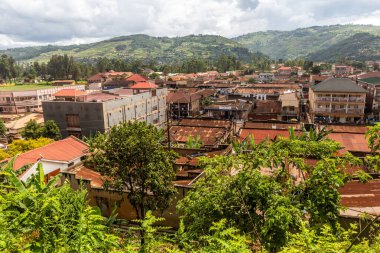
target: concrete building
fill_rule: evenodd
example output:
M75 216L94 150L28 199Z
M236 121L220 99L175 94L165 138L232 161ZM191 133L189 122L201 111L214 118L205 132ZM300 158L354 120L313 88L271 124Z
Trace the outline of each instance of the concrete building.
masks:
M130 89L117 89L106 92L97 92L86 95L77 95L73 100L74 92L67 91L67 95L60 93L55 101L47 101L43 102L44 121L50 120L54 120L58 125L63 136L73 135L76 136L90 136L100 132L105 132L117 124L131 120L138 120L153 124L159 127L164 125L166 121L166 101L167 89L158 89L133 95Z
M364 113L366 101L366 95L367 91L348 78L330 78L314 86L313 85L309 91L310 113L313 120L318 122L335 123L360 123L364 118Z
M275 77L273 73L260 73L259 76L259 80L263 82L270 82L276 79L275 78Z
M72 85L70 86L57 86L49 88L29 90L5 91L0 91L0 113L4 113L15 114L38 111L42 110L42 101L52 100L53 98L52 94L64 89L70 89L85 90L85 85Z
M286 93L280 95L279 99L281 102L281 120L285 121L294 120L298 120L300 115L300 96L298 92L284 92Z

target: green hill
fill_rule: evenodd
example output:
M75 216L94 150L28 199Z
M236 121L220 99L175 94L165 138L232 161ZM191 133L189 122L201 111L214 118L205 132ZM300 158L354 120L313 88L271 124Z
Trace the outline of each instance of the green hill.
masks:
M331 26L318 26L306 28L302 28L291 31L273 31L250 33L233 39L253 51L259 51L276 59L285 59L303 57L310 55L314 57L316 52L327 49L335 45L345 44L345 50L350 50L345 52L339 52L339 55L349 55L352 59L359 58L365 58L362 54L356 55L357 51L354 50L355 46L347 46L350 42L349 38L356 34L363 33L367 33L371 35L380 36L380 26L362 25L335 25ZM327 60L336 58L339 56L333 50L329 50L329 54L319 58L319 60ZM363 39L362 50L366 50L366 47L374 49L374 41ZM373 37L376 41L380 38Z
M222 54L232 55L243 61L248 62L252 58L253 54L246 48L241 45L236 41L219 36L209 35L193 35L182 37L169 38L167 37L153 37L145 35L133 35L118 37L108 40L90 44L66 46L50 46L30 47L10 49L0 51L0 53L4 53L12 56L17 60L34 60L45 61L55 54L69 54L80 60L89 60L100 57L118 58L127 59L154 59L163 62L172 62L195 57L210 60L215 60Z
M222 54L232 55L245 62L250 62L253 55L265 56L253 52L260 52L274 59L290 59L300 57L307 57L313 60L324 61L332 61L342 57L354 60L377 60L379 55L380 26L362 25L334 25L332 26L318 26L297 29L292 31L271 31L251 33L230 39L221 36L207 35L192 35L181 37L154 37L146 35L134 35L118 37L112 39L89 44L62 46L40 46L0 50L0 54L4 53L13 56L16 60L27 61L47 61L53 54L68 54L84 61L91 61L99 57L117 58L134 60L138 59L142 60L151 59L161 62L173 62L191 58L201 58L207 60L215 60Z
M334 61L338 59L344 59L364 61L367 60L380 60L380 36L376 36L368 33L358 33L333 45L329 47L310 54L307 58L316 61Z

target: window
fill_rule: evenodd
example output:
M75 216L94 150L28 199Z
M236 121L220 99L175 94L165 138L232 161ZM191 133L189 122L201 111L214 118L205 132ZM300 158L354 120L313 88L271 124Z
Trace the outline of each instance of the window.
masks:
M66 118L67 127L73 127L77 128L81 127L79 125L79 115L77 114L68 114L67 113Z

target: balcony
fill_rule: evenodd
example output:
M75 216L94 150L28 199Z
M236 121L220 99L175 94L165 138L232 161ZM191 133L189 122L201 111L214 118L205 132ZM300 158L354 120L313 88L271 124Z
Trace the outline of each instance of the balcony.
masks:
M39 103L38 100L25 100L23 101L15 101L15 105L18 106L38 106Z
M364 103L365 101L365 99L360 97L356 98L357 97L316 97L316 101L325 102L349 102Z
M349 102L357 102L364 103L365 101L365 99L364 98L360 98L350 97L349 100Z
M317 102L318 101L322 101L331 102L331 97L316 97Z
M354 115L360 114L364 114L364 108L360 109L355 109L337 108L332 108L330 111L330 108L316 108L314 111L314 113L319 113L336 114L356 114Z
M348 97L332 97L332 101L335 102L347 102L348 101Z

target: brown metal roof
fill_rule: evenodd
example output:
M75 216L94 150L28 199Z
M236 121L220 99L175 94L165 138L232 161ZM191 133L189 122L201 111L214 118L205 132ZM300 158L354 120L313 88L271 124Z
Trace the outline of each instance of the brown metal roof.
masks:
M326 129L329 130L333 130L334 133L359 133L363 134L367 132L368 131L368 127L364 126L358 126L340 125L326 125ZM322 127L324 126L319 126Z
M198 126L213 127L217 127L230 128L231 126L231 121L226 120L222 120L204 119L182 119L179 123L179 125L186 126Z
M358 181L353 181L346 183L343 187L339 189L341 196L341 202L343 206L350 207L380 207L380 180L376 179L377 180L371 180L366 183L362 183Z
M349 151L352 152L357 152L370 153L370 149L368 148L368 144L367 139L366 139L364 134L348 133L330 133L328 137L333 140L336 141L341 144L344 148L341 152Z
M293 127L294 129L299 130L301 129L301 125L297 123L297 124L284 123L270 122L245 122L244 127L244 128L263 129L282 129L287 130L288 128Z
M191 136L195 137L200 136L201 142L202 140L203 145L209 146L213 146L216 145L222 140L227 137L228 133L227 129L222 128L206 127L182 126L172 126L170 129L170 134L172 139L177 142L184 143L188 140L189 136Z

